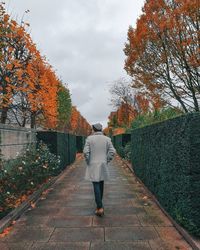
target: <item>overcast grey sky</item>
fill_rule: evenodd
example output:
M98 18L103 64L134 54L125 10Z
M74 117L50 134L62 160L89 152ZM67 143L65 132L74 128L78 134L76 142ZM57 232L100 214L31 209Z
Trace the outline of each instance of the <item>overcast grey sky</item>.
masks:
M129 25L134 26L138 17L141 13L141 9L145 0L60 0L56 1L50 0L6 0L6 5L9 12L15 18L20 20L26 10L29 9L31 13L25 14L24 19L30 23L32 37L42 54L48 58L50 63L56 70L58 75L64 82L68 84L72 97L73 104L76 105L82 114L90 123L102 122L105 127L107 123L107 118L112 108L110 105L109 84L121 77L126 76L126 72L123 70L125 57L123 52L124 44L127 38L127 32Z

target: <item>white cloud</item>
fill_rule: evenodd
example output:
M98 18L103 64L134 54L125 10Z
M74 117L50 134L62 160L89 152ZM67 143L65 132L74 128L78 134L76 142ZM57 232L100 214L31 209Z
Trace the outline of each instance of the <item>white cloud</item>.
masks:
M56 2L51 0L6 0L6 6L13 17L18 17L18 21L22 17L25 10L29 9L30 13L23 18L31 24L31 33L34 40L43 54L46 55L53 67L56 69L57 73L69 87L72 94L72 98L73 102L89 122L93 123L99 121L106 125L107 118L112 108L109 104L108 82L111 82L125 75L125 71L123 70L125 57L123 51L129 25L134 26L143 6L144 0L79 0L60 0Z

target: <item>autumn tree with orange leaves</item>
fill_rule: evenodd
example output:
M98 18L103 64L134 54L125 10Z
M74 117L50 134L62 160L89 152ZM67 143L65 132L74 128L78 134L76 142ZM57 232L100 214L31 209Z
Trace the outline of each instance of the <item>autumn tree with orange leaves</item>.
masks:
M28 76L29 76L27 89L29 105L30 107L31 127L35 127L37 117L40 122L39 122L43 127L52 128L56 128L58 120L57 105L58 105L57 101L58 93L60 82L55 73L51 65L50 65L37 53L32 59L27 68Z
M76 107L77 106L72 106L71 116L70 119L69 124L65 127L65 131L68 132L78 135L84 135L86 136L90 134L91 132L91 127L87 120L83 117Z
M0 8L0 79L1 83L0 88L0 105L1 123L11 123L15 120L19 126L25 126L28 122L33 129L37 122L44 127L51 128L55 128L57 124L57 100L58 90L60 82L51 66L47 62L45 58L41 56L30 36L26 31L27 24L20 25L6 13L3 5L1 3Z
M112 134L112 135L116 134L120 134L125 132L127 128L129 128L131 123L136 116L137 116L137 112L132 106L128 104L122 103L119 108L115 111L112 111L109 116L108 119L108 127L103 131L107 134Z
M9 15L5 11L3 5L0 4L0 79L1 83L0 88L0 96L1 118L1 123L5 123L7 118L7 114L9 109L12 104L13 99L17 92L22 90L23 86L23 82L25 75L25 70L28 63L30 59L30 52L27 47L27 42L29 39L25 32L24 27L18 25L14 20L10 19Z
M41 55L36 46L27 32L26 28L29 24L22 22L20 25L8 15L5 11L3 4L0 4L0 89L0 123L16 123L20 126L24 127L28 124L32 128L39 126L43 128L69 132L81 135L88 135L91 129L90 125L75 107L72 108L70 92L68 88L64 86L62 82L57 76L53 68L47 61L45 57Z
M199 111L200 89L200 38L200 5L199 0L147 0L143 8L143 13L140 17L137 22L136 28L130 27L128 33L128 41L125 46L124 50L126 55L125 69L129 75L133 77L133 87L141 92L147 97L157 100L158 107L161 100L171 106L179 104L184 112L195 111Z
M136 111L139 114L152 110L163 107L165 105L158 97L158 101L154 96L154 98L150 98L139 91L133 88L133 83L132 81L125 78L121 78L113 82L110 87L109 91L111 95L111 103L114 109L118 108L117 109L121 106L125 104L127 108L123 111L128 113L127 114L132 112L132 109ZM131 108L129 111L129 107Z
M135 118L137 115L145 113L151 110L154 106L154 102L151 100L149 100L142 94L137 93L132 87L132 82L124 78L120 78L112 84L110 90L111 98L111 102L113 107L116 111L111 112L108 118L109 119L108 124L108 131L112 130L117 128L119 130L117 133L123 129L123 131L130 127L131 123Z

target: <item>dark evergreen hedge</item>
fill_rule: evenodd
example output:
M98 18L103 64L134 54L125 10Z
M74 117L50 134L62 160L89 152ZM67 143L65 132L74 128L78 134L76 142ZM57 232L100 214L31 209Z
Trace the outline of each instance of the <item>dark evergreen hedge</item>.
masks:
M114 146L118 154L122 157L124 157L122 143L122 134L120 134L113 137L115 138L114 141Z
M84 136L76 136L76 143L77 151L78 153L82 153L83 151L84 146L86 137Z
M68 165L72 163L75 159L76 155L76 136L74 135L64 133L53 131L38 131L37 134L37 139L38 143L41 139L45 144L47 144L52 154L59 155L60 157L61 162L60 163L60 167L63 169Z
M118 154L123 158L125 157L125 150L124 152L125 147L127 144L127 143L131 141L131 134L118 134L120 135L113 136L111 137L112 141L112 142Z
M77 151L76 144L76 136L71 134L68 134L68 139L69 137L68 142L68 154L69 164L70 164L75 161Z
M141 128L132 130L132 162L133 168L137 176L138 176L157 198L161 204L177 222L194 234L200 236L200 113L193 113Z

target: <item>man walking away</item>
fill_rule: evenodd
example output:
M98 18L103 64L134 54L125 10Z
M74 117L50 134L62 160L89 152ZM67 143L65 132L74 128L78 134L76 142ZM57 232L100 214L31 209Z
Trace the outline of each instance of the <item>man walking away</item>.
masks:
M95 213L95 214L99 216L103 216L104 214L104 209L102 201L103 195L104 186L104 182L105 180L109 180L109 173L108 164L113 158L116 152L115 148L114 148L110 138L106 136L103 135L102 130L102 124L98 123L93 125L92 126L94 133L91 135L87 137L83 152L87 165L85 175L85 179L92 182L94 190L95 200L97 207Z

